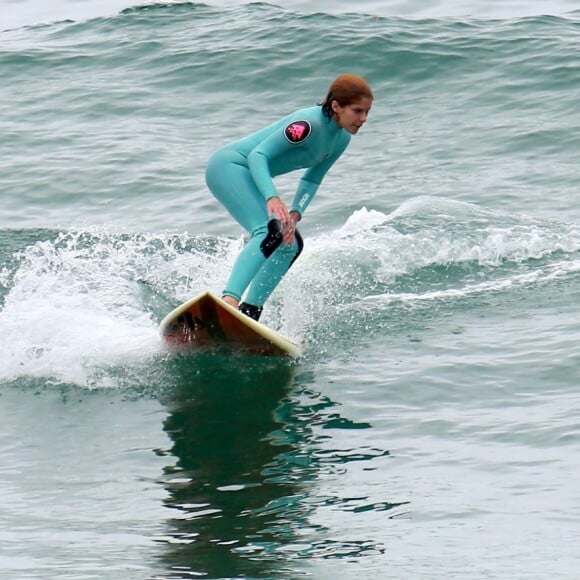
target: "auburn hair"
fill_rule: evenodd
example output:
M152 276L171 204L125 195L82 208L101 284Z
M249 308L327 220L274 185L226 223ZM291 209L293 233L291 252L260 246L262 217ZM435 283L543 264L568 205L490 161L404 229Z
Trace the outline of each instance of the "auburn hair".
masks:
M327 95L321 105L323 111L327 117L332 118L334 114L332 110L332 101L336 101L342 107L350 105L362 98L374 98L372 91L368 83L361 77L351 74L345 74L337 77L330 86Z

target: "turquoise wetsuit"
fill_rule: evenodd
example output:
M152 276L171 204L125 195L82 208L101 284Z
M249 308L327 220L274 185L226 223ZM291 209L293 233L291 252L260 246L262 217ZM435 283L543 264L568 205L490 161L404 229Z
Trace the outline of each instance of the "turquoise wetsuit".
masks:
M245 302L261 308L302 249L302 239L296 230L295 243L289 245L283 244L279 221L268 217L266 201L279 195L271 178L302 168L307 168L300 182L290 210L303 214L316 192L326 172L343 152L350 141L350 135L333 120L327 117L320 106L299 110L243 139L221 148L209 160L206 172L206 182L213 194L239 223L251 234L251 238L238 257L223 293L239 300L250 285Z

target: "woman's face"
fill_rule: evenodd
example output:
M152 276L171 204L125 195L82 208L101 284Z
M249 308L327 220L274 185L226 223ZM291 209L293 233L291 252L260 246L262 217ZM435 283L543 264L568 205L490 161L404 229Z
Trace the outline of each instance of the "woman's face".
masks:
M336 100L332 101L332 109L334 113L334 119L341 128L352 134L356 134L366 121L372 105L372 99L368 97L362 97L353 103L342 107Z

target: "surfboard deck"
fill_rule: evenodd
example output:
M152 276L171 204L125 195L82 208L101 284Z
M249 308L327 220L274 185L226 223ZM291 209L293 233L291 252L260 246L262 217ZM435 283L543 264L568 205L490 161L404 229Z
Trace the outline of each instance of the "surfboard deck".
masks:
M167 315L160 323L160 333L167 344L180 350L223 350L271 356L290 357L298 357L301 351L296 344L283 336L240 312L235 308L229 305L209 291L207 291L179 306Z

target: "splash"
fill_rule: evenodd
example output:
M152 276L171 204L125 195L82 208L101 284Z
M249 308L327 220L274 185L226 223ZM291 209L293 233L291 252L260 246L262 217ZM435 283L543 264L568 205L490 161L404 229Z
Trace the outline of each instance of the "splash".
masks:
M16 256L16 268L11 272L3 270L3 283L7 288L3 309L0 313L0 349L3 353L0 365L0 378L5 381L21 378L48 378L57 383L70 383L87 387L118 386L118 372L110 369L141 365L162 352L157 329L158 321L169 309L206 286L218 283L225 275L225 269L220 269L216 256L227 254L240 243L231 241L220 244L208 239L192 239L187 236L121 236L97 230L62 232L55 239L35 241Z
M451 310L466 300L484 301L495 295L517 291L532 292L536 288L568 280L579 272L580 228L576 225L499 212L460 202L431 197L420 197L407 201L390 214L364 208L353 213L340 229L307 241L304 255L297 264L292 282L283 282L289 305L298 306L295 322L318 349L332 345L347 349L350 340L383 332L389 326L410 324L412 319L404 310L441 303Z
M347 351L360 339L384 333L385 329L412 324L417 317L405 311L439 303L451 311L466 300L484 302L492 296L517 292L533 292L535 288L565 283L580 272L580 231L577 225L512 215L446 199L421 197L408 201L390 214L363 208L351 214L342 227L307 239L304 253L268 302L263 322L303 345L307 360L327 352ZM0 315L0 378L7 382L26 377L89 387L117 387L156 370L159 358L165 355L158 333L158 323L173 307L208 288L219 292L243 243L241 239L167 235L120 235L101 230L85 230L38 236L0 265L5 300Z

